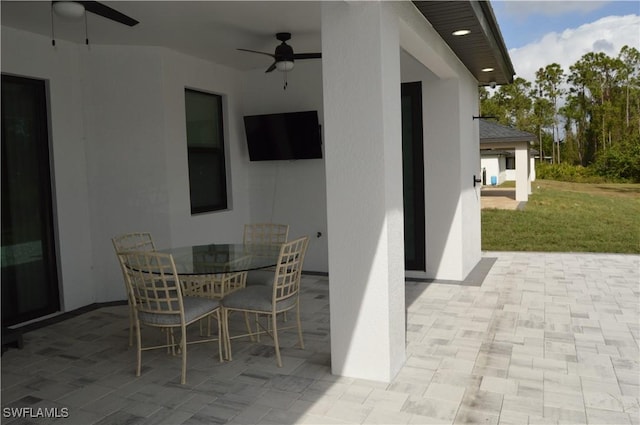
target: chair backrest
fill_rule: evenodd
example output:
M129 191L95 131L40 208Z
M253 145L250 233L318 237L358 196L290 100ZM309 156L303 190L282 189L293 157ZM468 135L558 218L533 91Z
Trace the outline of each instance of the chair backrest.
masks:
M181 285L172 255L150 251L130 251L119 253L127 275L135 305L138 312L162 315L180 315L184 321L184 310ZM163 322L156 318L154 322Z
M305 236L284 244L281 247L278 262L275 267L275 272L273 290L273 306L277 305L277 302L289 298L298 294L299 290L303 264L309 240L307 236Z
M287 242L289 229L289 226L284 224L266 223L255 223L253 224L245 224L244 228L243 241L244 244L281 244Z
M148 232L139 232L135 233L129 233L120 235L112 238L112 242L115 249L116 253L130 251L155 251L156 249L151 234Z
M119 235L112 238L112 243L119 261L130 304L133 305L134 301L130 280L123 262L124 258L120 254L125 252L136 251L155 251L155 246L151 234L148 232L136 232Z
M202 253L198 255L194 254L194 268L202 270L202 273L194 275L182 275L180 278L184 291L183 295L190 296L197 296L217 299L221 299L227 294L245 287L247 278L247 272L229 272L229 270L242 269L246 269L251 260L250 256L245 256L231 260L228 259L230 255Z

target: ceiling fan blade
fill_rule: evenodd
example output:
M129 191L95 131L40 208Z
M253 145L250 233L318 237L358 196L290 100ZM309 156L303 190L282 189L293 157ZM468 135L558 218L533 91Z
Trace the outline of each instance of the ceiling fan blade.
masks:
M116 10L97 1L77 1L84 6L86 11L90 12L103 17L128 26L135 26L140 22Z
M321 53L298 53L294 54L294 59L312 59L321 58Z
M267 73L271 72L276 69L276 62L275 62L264 72Z
M269 53L252 50L239 48L236 50L243 51L253 53L255 53L269 56L275 59L275 57L273 54Z

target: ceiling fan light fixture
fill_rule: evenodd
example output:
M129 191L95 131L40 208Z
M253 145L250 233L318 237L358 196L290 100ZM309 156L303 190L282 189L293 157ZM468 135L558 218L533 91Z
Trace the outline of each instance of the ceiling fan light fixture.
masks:
M285 61L280 61L276 62L276 69L279 71L284 72L291 71L294 67L294 63L293 61L289 61L283 60Z
M85 11L85 7L81 4L73 1L58 1L53 4L53 9L56 14L64 18L71 19L78 19L84 16Z

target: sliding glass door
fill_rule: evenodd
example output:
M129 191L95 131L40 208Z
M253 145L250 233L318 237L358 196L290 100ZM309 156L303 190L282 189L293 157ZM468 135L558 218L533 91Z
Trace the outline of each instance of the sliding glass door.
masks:
M405 270L425 271L425 210L423 140L421 82L412 82L410 83L402 83L401 90L402 127L403 177L404 212Z
M1 196L1 255L2 323L3 327L29 320L58 311L60 307L53 225L46 90L45 81L5 75L2 75L1 104L2 191Z

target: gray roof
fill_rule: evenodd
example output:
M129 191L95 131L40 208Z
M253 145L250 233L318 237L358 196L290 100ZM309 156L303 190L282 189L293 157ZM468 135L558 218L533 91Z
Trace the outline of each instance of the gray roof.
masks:
M487 119L479 119L480 143L502 143L535 141L537 139L534 134L523 131L507 126L486 120Z

